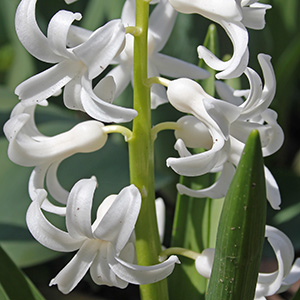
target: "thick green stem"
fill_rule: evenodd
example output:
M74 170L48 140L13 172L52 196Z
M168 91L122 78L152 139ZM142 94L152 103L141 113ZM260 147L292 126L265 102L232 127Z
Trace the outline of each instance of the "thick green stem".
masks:
M138 115L133 122L132 136L129 142L129 149L130 171L131 182L140 190L142 197L142 206L135 230L136 234L136 246L138 263L141 265L150 265L157 264L161 247L156 220L155 203L154 172L153 144L151 130L151 112L150 87L145 84L147 79L147 48L148 42L147 38L149 11L149 1L141 0L136 0L136 27L141 30L139 35L135 36L134 47L134 109L138 111ZM161 300L168 299L167 282L164 280L157 283L140 286L141 298L144 300Z

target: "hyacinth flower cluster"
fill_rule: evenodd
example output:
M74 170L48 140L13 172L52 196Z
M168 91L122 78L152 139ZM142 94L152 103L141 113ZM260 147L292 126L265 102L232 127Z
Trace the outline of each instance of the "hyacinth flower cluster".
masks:
M211 0L207 1L171 0L146 1L142 0L126 0L120 18L108 22L93 32L75 25L82 17L80 13L62 10L58 11L49 22L46 35L42 32L36 20L36 0L22 0L17 8L15 22L18 38L28 52L40 61L52 64L49 68L19 84L14 92L21 98L4 127L4 132L9 142L8 155L13 162L19 165L33 168L29 181L29 195L32 201L27 211L26 220L30 232L37 241L49 249L61 252L76 252L70 262L51 280L50 285L56 285L62 293L70 293L88 272L95 284L126 288L129 283L141 286L142 299L168 299L166 279L176 268L180 268L180 255L184 255L194 260L197 273L206 278L210 278L214 259L214 249L208 248L199 253L167 249L162 252L162 235L164 224L164 207L161 199L155 200L153 156L153 143L158 132L162 130L174 130L178 157L169 157L165 164L181 176L196 177L211 173L219 174L216 181L210 186L195 190L183 184L177 184L177 192L196 198L208 197L214 199L225 197L242 155L247 138L252 130L256 129L260 135L262 155L266 157L276 152L283 144L283 132L277 121L277 113L269 107L275 95L276 83L270 55L258 54L263 79L248 64L249 56L247 28L263 30L265 23L265 12L272 7L255 1L231 0ZM78 153L92 153L104 147L111 133L122 133L128 145L131 185L123 188L118 194L106 197L99 206L94 221L91 213L97 181L95 177L80 179L67 191L58 180L58 168L64 160ZM211 73L195 65L161 53L171 34L178 13L200 15L220 25L232 41L233 53L229 60L223 61L203 45L199 45L194 52L212 69L217 71L215 84L218 96L208 94L201 85L201 80L208 78ZM287 289L300 278L300 259L294 260L294 249L288 237L276 228L267 225L265 235L274 251L278 264L278 270L271 273L259 273L255 293L255 299L261 299ZM61 93L65 107L86 114L86 120L55 136L47 136L41 133L35 121L35 111L38 106L47 106L50 100ZM185 115L175 122L165 122L152 127L150 111L163 104L171 106ZM267 200L274 210L280 209L281 200L278 185L268 168L264 167ZM131 82L134 91L133 108L119 106L113 102ZM249 89L235 90L223 80L244 76L248 79ZM64 217L66 230L60 229L46 218L45 212ZM125 122L132 122L132 130L119 124ZM149 17L149 4L153 8ZM192 149L204 149L200 153ZM69 4L75 1L65 1Z

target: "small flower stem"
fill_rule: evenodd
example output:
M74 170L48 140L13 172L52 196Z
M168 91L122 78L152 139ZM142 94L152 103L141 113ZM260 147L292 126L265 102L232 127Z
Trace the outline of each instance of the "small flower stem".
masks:
M170 80L162 77L149 77L151 78L147 78L146 82L145 80L145 85L150 87L154 84L158 84L162 85L166 87L168 87L168 86L170 82Z
M172 255L179 255L184 256L191 259L196 260L200 254L200 253L187 249L179 247L170 247L172 248L168 248L161 252L160 255L161 259L164 260L169 256Z
M154 154L151 127L151 110L150 87L145 85L148 76L147 72L148 56L147 58L148 39L149 1L141 0L136 0L136 27L141 29L141 33L134 38L134 108L138 113L137 117L133 120L132 137L129 142L129 158L131 183L135 185L140 191L142 196L142 204L138 220L135 226L137 259L140 265L151 265L159 263L159 254L161 251L161 246L158 231L155 208L154 166ZM167 280L163 280L154 284L142 285L140 287L141 300L168 300Z
M142 31L141 32L141 28L134 26L129 26L124 29L127 31L125 32L134 36L138 36L140 35Z
M132 137L132 131L126 127L119 125L107 125L109 126L105 126L101 129L107 134L112 133L119 133L123 135L126 142L129 142Z
M153 142L156 138L158 133L163 130L175 130L180 129L180 126L175 122L163 122L156 125L152 128L152 136Z

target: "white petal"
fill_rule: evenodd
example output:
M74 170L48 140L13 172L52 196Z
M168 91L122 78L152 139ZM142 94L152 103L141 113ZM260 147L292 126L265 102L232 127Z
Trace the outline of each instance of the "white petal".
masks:
M16 87L15 92L19 97L20 99L25 101L31 104L37 103L52 96L74 78L81 70L82 66L76 62L66 60L26 80Z
M110 64L112 60L118 53L124 45L125 35L125 29L120 20L112 20L101 27L94 32L86 42L73 49L73 51L78 58L87 66L88 70L88 78L91 80L97 76Z
M73 21L75 20L79 21L81 18L81 13L74 13L67 11L61 10L54 15L50 21L48 26L48 30L47 34L50 46L55 54L68 58L75 59L75 55L67 48L67 40L68 32Z
M232 123L230 130L230 134L237 139L245 144L248 136L253 129L259 130L262 147L263 157L268 156L272 154L278 150L282 146L284 138L283 132L281 128L276 121L277 117L277 113L269 109L268 109L262 113L261 116L265 125L260 124L263 122L258 123L250 121L244 121L238 120Z
M132 235L129 240L129 241L122 250L119 256L121 259L127 262L132 263L136 263L136 257L135 242L136 242L135 238L135 234L134 231Z
M83 179L77 182L73 187L70 192L69 197L67 203L66 222L66 226L69 233L72 237L77 238L85 237L92 238L94 237L92 233L91 224L91 212L94 194L97 184L96 178L94 177L88 179Z
M62 58L54 53L51 48L48 40L45 36L41 31L36 22L35 13L36 0L22 0L19 5L16 12L15 23L16 31L19 39L28 52L34 56L38 59L45 62L54 63L61 61Z
M174 8L180 12L185 13L197 13L201 15L214 21L216 21L222 18L228 19L234 21L238 21L242 19L241 11L239 6L235 0L196 0L192 1L186 0L168 0Z
M271 63L271 57L268 55L263 54L259 54L258 56L258 60L261 66L263 72L264 82L264 86L262 96L262 108L259 108L263 111L269 106L274 98L276 90L276 80L274 70Z
M219 59L210 51L203 46L199 46L197 49L199 57L203 59L207 65L216 70L223 70L219 73L216 76L217 79L227 79L231 78L238 77L243 73L247 66L249 58L249 54L247 46L248 42L248 33L245 27L239 22L234 23L222 21L220 24L225 30L230 38L233 44L233 54L231 58L227 61L223 61Z
M76 2L78 0L65 0L66 3L69 4Z
M83 88L81 83L82 79L82 75L78 74L65 86L63 94L63 100L66 107L73 110L79 110L84 112L84 109L82 105L81 98L81 92Z
M109 256L108 252L113 251L113 250L109 244L109 243L102 241L104 242L100 242L100 248L90 268L90 273L93 280L96 284L101 285L114 286L120 288L126 288L128 286L128 282L125 281L119 278L116 275L111 269L108 263L108 259L107 257Z
M137 218L139 214L141 203L141 196L138 189L134 185L130 185L122 190L115 199L113 203L108 210L99 223L97 228L94 231L94 236L100 239L108 241L115 245L116 252L118 255L128 241L134 229Z
M158 229L161 243L163 242L165 229L166 208L164 201L162 198L158 198L155 200L156 216L158 225Z
M107 76L102 79L101 79L97 85L94 89L94 93L101 99L109 103L111 103L114 101L115 97L116 88L116 84L113 76ZM97 86L97 90L96 88Z
M279 150L283 143L284 139L284 134L282 129L278 124L276 120L277 120L277 113L271 109L267 109L266 111L262 113L262 115L263 119L271 126L270 134L268 137L268 144L262 149L263 151L263 155L266 156L270 155L274 153L278 150Z
M240 114L241 109L238 107L227 102L215 99L203 99L203 103L206 110L209 115L215 122L218 126L215 130L219 133L220 129L223 134L224 138L227 139L229 135L230 127L231 123L232 123L237 119ZM193 114L196 116L197 118L197 114Z
M35 167L30 176L28 187L30 198L33 200L35 200L37 196L40 191L40 189L44 189L44 184L46 173L49 167L48 163L40 166ZM42 201L42 206L43 210L56 214L56 215L65 216L66 212L66 207L57 206L53 204L46 198Z
M278 210L280 209L281 199L279 188L276 181L271 173L268 168L264 167L265 176L266 182L266 188L267 198L269 202L273 209Z
M47 195L46 190L39 190L36 198L30 205L27 211L26 218L27 225L31 233L37 241L46 247L56 251L67 252L73 251L77 249L82 245L83 241L82 239L76 239L72 238L69 234L59 229L54 226L46 219L41 210L42 201L43 202Z
M287 236L282 232L275 228L270 226L266 226L266 236L275 253L278 263L278 271L268 274L259 274L257 287L256 290L256 296L269 296L274 294L278 291L280 287L284 277L288 274L291 268L292 262L294 258L294 251L293 246L291 242Z
M254 29L263 29L265 25L265 16L266 10L271 8L271 5L264 4L260 3L256 3L252 4L248 7L242 7L243 18L242 22L246 27Z
M208 188L204 188L199 190L194 190L187 187L181 184L177 184L177 189L180 194L188 195L189 196L198 198L202 198L207 197L215 199L221 198L225 196L230 185L232 179L235 172L235 169L231 163L224 163L223 169L220 176L216 182Z
M157 6L155 7L150 16L149 21L149 29L148 36L150 40L153 40L154 47L154 51L157 52L161 50L165 45L168 40L173 28L176 18L177 13L167 0L161 0Z
M77 253L69 263L58 273L56 277L52 279L49 285L53 285L57 284L58 288L62 293L66 294L72 291L77 285L84 276L90 267L97 253L98 247L98 243L96 242L87 240L81 247Z
M187 147L192 148L202 148L209 149L212 147L213 141L207 127L203 123L193 116L187 115L177 120L177 124L179 125L179 129L176 129L174 133L177 140L178 139L182 139Z
M102 201L97 210L96 217L96 219L92 225L92 230L94 233L94 231L98 226L101 221L106 214L109 209L114 202L116 198L119 195L113 194L112 194L108 196Z
M68 32L67 41L67 46L71 48L72 48L81 44L88 40L92 33L92 31L77 26L71 25Z
M151 87L151 109L153 110L157 108L158 106L168 102L167 96L166 94L166 90L164 86L157 84L153 84Z
M242 98L234 95L234 89L222 81L215 81L215 84L216 90L221 99L226 101L230 103L238 106L242 104L244 102Z
M111 123L109 122L114 122L118 123L127 122L131 121L138 113L133 109L121 107L117 105L114 105L98 98L92 90L91 83L86 80L88 79L83 79L84 88L81 91L81 98L83 107L87 114L89 114L92 118L106 122Z
M251 118L264 112L268 108L272 101L274 97L276 90L276 81L274 71L271 62L271 57L267 55L263 54L259 54L258 59L262 69L264 77L264 86L262 92L260 96L254 92L252 100L248 99L249 102L245 108L245 110L242 115L244 119ZM261 89L261 82L257 80L257 79L253 81L249 73L246 73L250 82L251 88L257 89ZM254 71L251 73L254 74ZM250 98L250 95L247 97ZM251 89L250 92L251 94Z
M255 116L254 110L256 110L262 96L262 83L260 78L256 72L250 68L247 68L244 73L245 73L249 81L250 85L249 93L246 100L241 106L243 109L240 119L241 117L244 121L251 117Z
M66 204L68 199L69 193L67 190L62 187L58 180L57 175L57 170L59 166L60 162L59 162L52 164L47 171L46 182L48 190L52 197L57 201L63 204Z
M220 167L227 159L229 143L225 143L223 139L219 139L219 140L215 142L210 150L197 154L185 157L177 158L167 158L167 166L170 166L177 173L181 175L188 176L199 176L211 171L215 168ZM175 145L175 149L180 152L180 151L184 151L185 147L184 143L179 139Z
M126 0L123 7L122 12L121 19L124 26L135 26L135 10L136 12L135 0Z
M284 279L282 283L282 285L279 291L277 292L282 292L287 290L291 285L297 282L300 278L300 258L297 258L288 274Z
M116 98L123 92L130 82L131 79L132 65L127 63L120 63L120 64L112 69L107 75L107 76L111 76L115 79L114 80L116 86L115 97ZM94 89L95 94L98 96L99 95L98 88L99 90L98 84L97 84Z
M131 264L124 261L117 257L115 257L115 261L111 260L110 259L109 264L111 268L117 276L126 281L133 284L148 284L152 283L157 282L165 278L171 274L175 266L175 263L180 263L177 256L172 255L165 261L156 265L148 266L143 266Z
M206 250L205 248L195 261L195 265L197 272L201 275L206 278L210 278L212 269L215 251L215 249L211 248L207 248Z
M157 84L153 84L151 87L151 109L155 109L160 105L168 102L167 96L166 93L166 89L164 86ZM148 67L148 77L153 77L160 76L160 74L156 65L151 58L150 60L149 58Z
M159 53L155 53L151 58L152 63L154 63L158 70L160 74L171 77L175 78L184 77L194 79L204 79L210 76L209 72L193 64L183 61L179 59L168 56L164 54Z
M231 136L232 136L243 143L246 144L247 139L251 131L255 129L259 131L260 136L261 144L263 148L267 146L270 140L271 133L272 129L269 125L262 125L259 123L249 121L249 122L238 120L231 124L230 132Z

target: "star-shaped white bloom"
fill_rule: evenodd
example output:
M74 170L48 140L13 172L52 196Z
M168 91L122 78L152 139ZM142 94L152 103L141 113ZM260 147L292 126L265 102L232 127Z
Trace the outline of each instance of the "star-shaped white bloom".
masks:
M258 58L262 68L265 82L263 89L261 80L257 73L249 68L245 71L250 83L250 90L238 91L238 95L246 95L246 100L233 96L233 90L223 84L218 83L218 91L223 101L215 99L206 93L196 82L186 79L180 79L172 81L168 88L168 95L170 103L179 110L193 115L182 118L178 122L181 128L175 132L178 139L175 146L181 157L177 158L168 158L167 165L172 167L177 173L187 176L198 176L210 172L216 172L222 170L221 176L211 187L195 191L180 184L176 185L180 193L200 198L204 197L219 198L224 197L229 186L249 134L254 128L260 132L263 156L271 155L279 149L283 142L283 131L276 122L277 114L268 108L275 94L276 83L273 69L268 55L260 54ZM281 201L278 186L270 171L265 166L267 197L273 209L278 209ZM201 153L192 155L186 147L208 149Z
M248 33L246 27L254 29L262 29L265 24L264 18L266 10L270 8L270 5L262 4L255 0L196 0L192 1L186 0L168 0L177 11L188 14L195 13L199 14L221 25L227 33L233 44L234 51L231 59L227 61L223 61L219 59L211 52L203 46L199 46L198 49L199 58L202 58L212 69L223 71L216 75L217 78L224 79L241 76L248 64L248 59L249 55L248 50Z
M38 189L43 189L46 178L49 193L58 201L65 205L69 193L59 184L56 174L57 169L61 161L77 153L88 153L93 152L101 148L105 145L107 139L107 135L103 130L104 125L100 122L93 120L86 121L78 124L68 131L51 137L43 135L36 126L34 119L34 113L36 105L29 106L25 106L20 101L16 106L12 112L10 118L4 126L4 132L9 142L8 155L11 161L22 166L31 166L35 167L31 174L29 182L29 192L31 199L35 198ZM65 208L52 205L48 200L44 202L43 209L61 214L65 214ZM47 105L47 101L44 100L40 105Z
M101 285L115 286L124 289L129 283L138 284L147 284L157 282L170 275L178 261L177 256L172 256L167 260L159 264L151 266L141 266L134 264L136 259L135 248L134 228L141 207L141 197L137 188L133 185L126 187L117 195L110 195L102 202L97 211L97 216L95 221L91 224L91 210L94 192L97 184L95 178L90 179L83 179L76 183L72 189L68 198L66 209L66 224L67 232L57 228L48 221L42 213L41 206L46 196L45 190L40 190L36 198L29 207L26 218L29 229L33 236L43 245L56 251L67 252L79 250L73 258L58 274L50 283L50 285L57 284L60 291L67 293L73 290L89 269L92 278L95 283Z
M92 85L92 80L98 76L112 61L115 56L121 51L124 46L125 38L125 29L120 20L113 20L107 23L88 36L85 41L77 45L71 47L67 47L68 37L70 28L73 21L82 19L80 14L62 10L56 13L50 21L48 28L47 37L42 33L37 24L35 17L35 10L36 0L22 0L19 5L17 10L15 19L16 31L20 40L28 52L40 60L49 63L54 63L55 65L45 71L34 76L26 80L17 87L15 91L22 101L28 104L37 103L42 101L59 92L62 87L64 87L64 101L66 106L71 109L84 111L94 118L101 121L108 122L124 122L132 120L137 114L136 110L120 107L112 104L106 101L108 99L101 99L93 92ZM111 90L111 84L109 84L106 89ZM105 93L113 93L113 90L104 92ZM106 87L102 83L101 89ZM99 95L103 95L102 91Z
M270 273L259 273L254 300L266 300L265 297L286 291L289 287L300 279L300 260L298 257L293 264L294 258L294 248L289 238L282 232L274 227L266 225L266 229L265 236L273 249L276 256L278 267L277 271ZM213 264L214 254L214 248L210 248L204 250L195 261L195 266L199 274L207 278L210 278Z
M208 72L194 65L172 57L159 53L165 45L171 33L176 17L176 12L168 2L167 0L160 0L158 5L154 9L151 14L149 19L148 42L148 77L153 77L162 75L174 78L181 77L186 77L196 79L203 79L209 76ZM134 37L128 34L126 37L126 44L124 49L118 57L114 61L117 65L108 75L113 76L116 86L116 92L115 97L118 97L132 80L133 76L133 51ZM121 19L124 26L135 26L135 0L127 0L124 5ZM164 87L155 83L151 88L151 107L154 108L163 103L167 102L166 92ZM99 88L95 86L95 92Z

